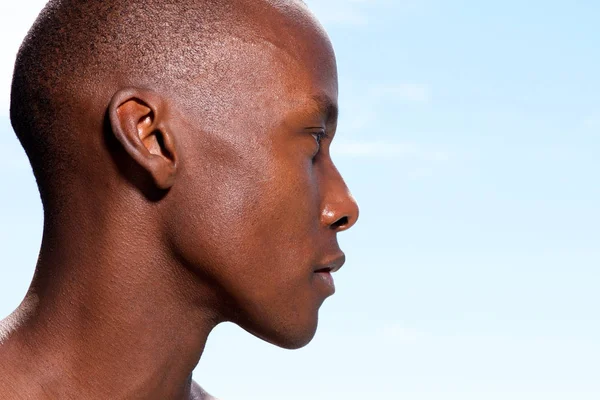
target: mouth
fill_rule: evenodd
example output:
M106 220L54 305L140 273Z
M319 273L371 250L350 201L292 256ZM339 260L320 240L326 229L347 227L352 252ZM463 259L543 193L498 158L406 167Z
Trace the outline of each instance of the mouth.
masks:
M339 256L332 260L321 264L314 268L314 274L316 278L317 276L319 282L322 283L328 295L331 295L335 293L335 286L332 274L337 271L342 267L345 262L345 257L343 254Z
M315 267L314 272L317 273L332 273L337 271L344 265L345 261L345 256L342 252L342 254L333 259L334 260L327 261Z

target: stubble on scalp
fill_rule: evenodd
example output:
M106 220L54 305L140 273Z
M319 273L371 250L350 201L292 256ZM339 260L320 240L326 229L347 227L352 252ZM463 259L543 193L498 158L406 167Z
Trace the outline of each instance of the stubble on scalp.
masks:
M218 119L225 113L224 106L239 101L231 77L237 71L246 70L245 82L252 82L252 73L263 73L261 65L252 65L253 58L238 49L265 45L265 37L273 38L267 45L273 47L284 47L275 40L281 33L268 23L268 18L283 14L306 13L305 5L300 1L250 0L233 1L221 0L186 1L166 0L51 0L36 21L22 45L16 61L11 94L11 120L13 127L29 158L41 192L42 202L54 193L53 182L68 182L69 171L76 171L85 161L87 151L82 151L83 135L98 125L113 93L120 88L131 86L149 88L165 93L183 103L193 102L196 109L202 110L206 125L218 125ZM100 116L94 122L90 116Z

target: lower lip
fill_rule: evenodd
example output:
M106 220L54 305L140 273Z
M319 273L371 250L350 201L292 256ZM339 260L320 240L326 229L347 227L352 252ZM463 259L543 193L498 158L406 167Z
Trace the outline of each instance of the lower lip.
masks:
M330 272L316 272L315 274L318 281L322 283L322 287L323 285L329 293L329 295L331 295L335 293L335 286L333 278Z

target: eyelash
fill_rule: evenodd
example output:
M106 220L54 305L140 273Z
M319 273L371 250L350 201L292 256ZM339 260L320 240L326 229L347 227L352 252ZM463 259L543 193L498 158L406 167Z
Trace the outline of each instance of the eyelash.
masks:
M327 133L324 131L320 131L318 132L313 132L312 134L316 141L319 149L320 149L321 143L323 140L329 137Z

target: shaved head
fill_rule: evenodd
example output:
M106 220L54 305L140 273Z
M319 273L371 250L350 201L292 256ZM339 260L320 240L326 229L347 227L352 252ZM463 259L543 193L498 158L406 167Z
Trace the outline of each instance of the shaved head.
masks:
M301 57L296 50L304 46L298 34L311 35L322 28L312 19L302 1L242 0L163 1L159 0L51 0L39 16L20 49L15 66L11 98L11 122L30 159L45 206L49 206L46 198L56 191L51 186L60 185L62 194L70 181L68 172L79 171L92 154L90 147L85 146L87 129L79 124L83 116L91 116L106 108L115 91L123 87L142 87L166 94L181 107L192 107L203 111L203 127L208 130L221 124L231 105L239 106L248 100L239 84L252 85L254 90L261 90L261 80L272 73L273 57L297 63ZM296 29L281 30L282 23ZM264 50L281 49L275 54Z

